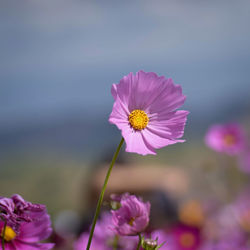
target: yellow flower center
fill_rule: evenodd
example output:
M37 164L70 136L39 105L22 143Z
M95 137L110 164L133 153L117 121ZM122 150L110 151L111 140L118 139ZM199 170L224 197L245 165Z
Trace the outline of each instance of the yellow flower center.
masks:
M130 226L133 226L133 224L135 220L136 219L132 217L128 223Z
M146 113L142 110L136 109L131 112L128 119L129 119L129 122L134 129L136 130L140 130L145 129L149 121L149 119Z
M2 228L1 235L1 237L3 237L5 241L9 242L9 241L13 240L16 236L16 235L15 231L11 228L12 227L6 226L5 231L4 233L4 228Z
M180 242L181 246L185 248L189 248L193 246L195 242L195 238L193 234L191 233L183 233L180 237Z
M236 141L234 136L229 134L225 135L223 139L226 146L233 146L231 145L235 144Z

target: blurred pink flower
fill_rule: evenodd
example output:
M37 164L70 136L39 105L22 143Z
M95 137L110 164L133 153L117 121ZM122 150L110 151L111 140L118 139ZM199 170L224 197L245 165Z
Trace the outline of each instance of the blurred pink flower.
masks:
M237 208L233 205L228 205L216 214L214 218L212 218L213 230L212 235L208 236L205 232L204 236L207 238L203 242L202 246L201 246L200 250L230 250L234 249L241 250L246 250L250 248L247 248L247 244L248 238L247 234L242 231L240 227L238 219L238 215Z
M185 97L182 93L182 89L180 85L174 85L172 79L167 79L163 76L159 77L153 72L138 71L135 76L131 73L121 79L119 84L113 84L111 91L115 101L109 118L109 122L116 125L121 131L126 143L126 151L136 153L143 155L152 154L156 154L155 149L161 148L179 142L184 142L184 140L178 140L183 136L185 123L189 112L182 110L175 111L185 102Z
M130 195L126 193L126 194L121 197L121 202L120 200L121 207L117 210L110 211L112 212L112 219L115 231L120 235L135 235L139 233L144 231L144 230L147 226L149 222L150 207L150 203L148 202L144 203L141 199L139 199L134 195Z
M246 192L241 193L237 199L232 203L225 206L212 216L209 220L212 227L212 233L210 236L206 233L203 235L207 238L201 248L201 250L208 250L212 249L217 250L230 250L234 249L241 250L245 250L250 249L249 241L250 225L250 209L249 190L246 190Z
M183 225L179 225L174 228L173 229L170 235L175 239L176 248L172 248L174 249L179 250L194 250L198 249L201 243L201 240L200 229Z
M250 233L250 204L249 193L249 189L247 189L239 195L238 199L236 200L234 204L234 208L236 220L240 228L244 233L249 235Z
M106 212L101 215L101 216L100 220L98 220L96 225L95 232L91 245L90 249L97 250L112 250L114 246L113 246L115 241L116 246L117 244L118 249L128 250L135 249L137 241L138 241L137 237L132 237L120 236L113 230L112 225L112 217L111 213ZM80 238L75 242L74 249L77 250L81 250L85 248L86 248L88 241L89 234L85 232L80 236Z
M201 250L249 250L248 246L245 245L245 246L236 241L233 240L229 238L228 239L222 240L215 242L209 242L209 241L204 244L200 249Z
M2 241L2 237L4 236L5 244L5 249L8 250L16 249L21 250L30 250L41 249L45 250L53 248L54 244L48 243L37 243L40 241L47 239L50 235L52 231L51 225L50 218L48 214L44 205L37 204L33 204L24 200L21 196L15 195L10 198L0 198L1 217L0 226L0 241ZM4 224L6 220L7 224L4 235L3 234Z
M152 232L151 234L151 238L154 239L158 238L158 243L160 244L164 242L166 243L159 249L162 250L196 250L200 248L201 242L200 230L197 228L187 226L180 224L171 229L171 231L167 233L163 230L157 230Z
M205 141L208 146L214 150L218 152L222 152L230 155L234 155L238 154L244 149L245 145L245 134L243 129L239 124L233 123L229 123L231 124L217 125L213 125L208 131L205 137Z

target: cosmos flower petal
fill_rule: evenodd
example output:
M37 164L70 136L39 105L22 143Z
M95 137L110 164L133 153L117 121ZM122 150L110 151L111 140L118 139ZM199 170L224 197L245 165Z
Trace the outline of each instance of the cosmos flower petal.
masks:
M120 130L124 130L123 129L125 130L130 128L128 121L127 121L124 119L118 118L120 117L110 116L109 121L111 124L115 124Z
M112 85L111 92L115 100L116 100L117 96L120 100L120 101L127 105L128 105L129 101L131 101L129 97L131 96L132 89L131 91L132 85L133 80L134 82L134 77L132 73L131 73L128 75L123 77L120 82L119 84L119 87L117 87L118 85L114 84Z
M146 220L148 224L149 223L149 219L146 215L144 216L143 216L136 218L134 223L135 225L135 232L140 232L141 229L145 227L145 222Z
M163 115L159 113L159 118L158 120L154 119L151 120L147 128L151 132L156 134L160 136L161 137L170 139L173 138L178 138L182 137L184 133L184 129L189 112L187 111L181 110L177 110L179 111L171 112L171 115L167 114Z
M16 248L16 249L21 250L48 250L53 248L54 246L54 244L52 243L29 243L22 241L16 241L14 244Z
M16 246L14 245L16 244L10 243L6 244L5 245L5 250L16 250L21 249ZM0 249L2 249L1 247Z
M163 83L166 81L164 77L159 77L153 72L148 72L140 71L138 72L137 72L133 79L131 90L129 110L131 111L135 109L140 109L145 110L151 102L152 102L157 99L158 95L163 91L166 86Z
M187 97L182 94L182 89L180 85L174 85L172 79L167 79L167 81L162 85L166 87L165 88L157 93L156 97L153 102L150 103L149 111L152 113L166 112L170 112L180 107L184 102L186 98Z
M115 101L117 98L117 85L115 84L113 84L111 88L111 93Z
M23 223L21 227L22 227L22 229L20 233L20 236L24 241L29 242L35 242L40 241L46 239L51 235L52 231L50 223L50 219L48 215L46 214L44 214L41 218L29 223Z
M127 119L129 112L126 106L120 101L119 102L119 98L117 98L118 101L114 103L113 109L111 114L110 117L111 118L116 118Z
M152 147L157 149L161 148L165 146L174 144L178 142L185 142L182 140L173 140L166 138L161 137L154 133L150 132L150 130L149 129L145 129L143 132L143 136L144 140L145 141Z
M125 139L126 145L126 152L137 153L143 155L151 154L155 155L157 153L153 150L155 149L150 145L148 143L144 138L141 131L131 131L132 129L128 127L122 130L122 134L124 139Z
M0 206L1 210L7 212L5 213L12 212L13 212L15 207L15 205L12 200L13 199L2 197L0 197Z

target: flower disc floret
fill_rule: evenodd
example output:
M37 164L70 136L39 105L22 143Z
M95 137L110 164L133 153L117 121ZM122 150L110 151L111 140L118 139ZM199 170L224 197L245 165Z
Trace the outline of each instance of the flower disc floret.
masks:
M142 110L137 109L137 110L132 111L129 116L129 121L132 127L136 130L140 130L145 129L149 121L149 119L146 113Z
M7 226L6 227L4 231L4 228L2 228L1 237L4 237L4 240L8 242L14 239L15 239L16 235L17 235L16 233L11 227Z

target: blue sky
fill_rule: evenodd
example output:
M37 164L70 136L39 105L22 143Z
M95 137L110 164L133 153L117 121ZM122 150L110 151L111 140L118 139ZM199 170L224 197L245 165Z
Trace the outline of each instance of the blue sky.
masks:
M29 124L49 123L62 117L83 115L88 120L101 114L109 114L113 102L110 92L111 84L119 81L123 75L143 69L173 78L174 82L182 85L188 101L185 106L197 120L206 117L223 117L222 113L234 110L234 114L244 112L250 107L249 99L250 87L249 77L250 51L249 47L250 41L249 25L250 21L250 2L246 0L232 1L228 0L214 1L180 0L162 1L117 1L39 0L0 0L0 103L1 129L12 128Z

